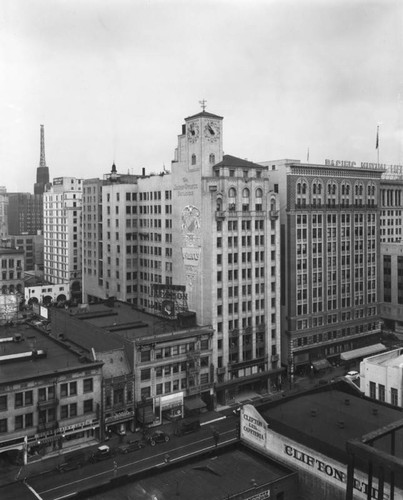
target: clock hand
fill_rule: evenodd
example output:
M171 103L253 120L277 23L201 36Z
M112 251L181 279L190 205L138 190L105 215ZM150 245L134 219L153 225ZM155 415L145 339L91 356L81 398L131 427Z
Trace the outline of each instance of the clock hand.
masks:
M211 134L211 135L215 135L215 132L210 125L208 125L208 129Z

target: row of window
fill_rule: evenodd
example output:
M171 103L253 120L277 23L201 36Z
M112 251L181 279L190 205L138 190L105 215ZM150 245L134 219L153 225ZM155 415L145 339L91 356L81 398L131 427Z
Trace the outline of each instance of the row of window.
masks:
M34 427L34 413L27 413L22 415L16 415L14 418L14 427L10 428L9 424L11 418L0 419L0 433L5 433L19 430ZM57 412L55 408L38 411L38 426L57 422ZM77 403L73 403L68 405L62 405L60 408L60 419L64 419L76 417L78 416L78 410ZM92 399L82 401L82 414L85 415L94 412L94 403Z
M369 385L370 397L373 399L377 399L382 402L386 401L385 397L386 395L385 386L382 384L377 384L374 382L370 381ZM387 401L391 404L398 407L398 389L394 388L390 388L390 401Z
M14 407L17 408L34 405L34 390L27 390L29 391L18 392L14 394ZM37 391L38 402L41 402L56 399L56 386L51 386L40 388ZM77 395L77 381L66 383L60 384L60 398L68 397ZM93 391L93 378L83 379L82 389L84 394ZM8 408L8 403L9 395L0 395L0 411L6 411Z
M347 327L336 330L331 331L293 339L292 343L294 348L301 347L308 345L315 344L338 339L346 337L363 333L366 331L370 332L377 330L378 326L377 322L372 322L365 325L363 324L357 325L354 327ZM366 326L367 330L364 330Z

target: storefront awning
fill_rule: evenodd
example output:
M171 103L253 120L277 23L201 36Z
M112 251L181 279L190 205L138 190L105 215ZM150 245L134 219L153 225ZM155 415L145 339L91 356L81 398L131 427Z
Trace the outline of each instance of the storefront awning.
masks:
M383 344L379 343L373 345L364 347L357 349L345 352L340 355L340 359L344 361L348 361L357 358L366 357L386 350L386 348Z
M190 411L198 409L205 408L206 406L206 404L201 399L197 397L193 397L184 401L184 405L186 409Z
M312 361L313 368L317 371L323 370L331 367L331 365L327 359L319 359L321 360Z
M140 408L137 409L137 420L142 423L145 424L149 424L153 422L155 418L154 414L153 409L150 405L146 407Z

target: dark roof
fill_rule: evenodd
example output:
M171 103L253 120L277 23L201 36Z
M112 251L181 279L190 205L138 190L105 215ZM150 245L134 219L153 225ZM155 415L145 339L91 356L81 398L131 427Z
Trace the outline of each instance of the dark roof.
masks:
M251 489L253 485L252 480L258 487L264 485L271 484L290 475L293 471L286 467L245 447L241 447L202 455L165 468L155 468L139 480L134 480L119 486L109 492L108 498L153 498L158 491L158 498L171 499L220 500Z
M190 116L184 119L186 120L195 119L193 118L203 117L217 119L223 119L223 117L217 115L204 111L201 112L195 115Z
M46 333L27 325L22 325L12 328L4 328L0 329L0 337L4 340L1 343L2 350L0 355L4 356L16 354L27 353L37 350L44 350L47 356L34 359L16 359L5 361L0 363L0 383L10 382L35 378L38 374L45 375L49 373L68 371L75 370L83 368L84 364L80 361L82 353L78 348L74 352L69 347L54 339ZM5 340L15 336L20 333L22 340L18 342ZM92 361L87 360L83 360L88 364Z
M23 249L19 249L8 247L0 247L0 255L19 254L24 254L24 250Z
M346 442L352 439L357 439L366 434L403 418L403 412L401 408L393 407L365 397L346 392L336 387L342 387L336 383L325 388L282 400L265 410L260 412L267 422L270 428L296 441L336 459L347 461ZM396 446L396 456L403 456L403 444L400 440L400 444ZM386 443L378 442L375 447L383 448Z
M234 156L228 155L224 155L223 160L215 165L214 166L214 167L218 167L251 168L257 168L261 169L265 168L262 165L243 159Z

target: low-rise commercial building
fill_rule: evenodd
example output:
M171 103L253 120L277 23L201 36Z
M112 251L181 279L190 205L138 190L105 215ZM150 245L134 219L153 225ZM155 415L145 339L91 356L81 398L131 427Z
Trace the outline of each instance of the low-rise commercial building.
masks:
M99 436L99 428L102 361L95 361L57 341L38 329L26 325L0 330L1 353L0 358L0 452L19 449L24 463L34 454L45 454L56 449L60 449L87 442Z
M367 397L391 404L395 406L403 407L403 348L390 351L365 358L360 365L361 388Z
M274 402L258 412L253 406L247 405L242 409L240 419L241 439L275 459L297 469L299 473L299 499L304 500L316 498L320 499L345 500L347 488L353 492L353 499L395 499L402 498L403 492L402 476L392 476L387 468L381 470L377 467L371 468L370 462L356 461L353 465L347 450L348 443L355 440L359 442L363 435L370 435L382 427L387 428L403 418L402 410L363 397L351 387L343 387L345 382L339 382L325 387ZM372 444L374 452L386 457L393 454L392 458L401 463L403 455L403 444L399 434L395 436L385 436Z
M133 309L132 305L110 300L109 304L94 304L66 310L51 308L51 325L52 335L63 338L65 342L81 346L89 354L93 349L98 360L101 356L105 361L104 370L107 365L108 351L122 349L129 365L118 389L115 385L117 379L104 373L102 415L106 428L109 427L114 418L118 418L118 409L107 403L121 400L122 406L119 410L125 413L119 421L133 431L133 426L152 425L159 425L165 420L180 418L188 412L196 411L204 407L214 408L214 380L211 367L213 329L209 326L197 326L194 314L188 313L175 322L163 321L158 317ZM119 389L122 396L116 396Z

